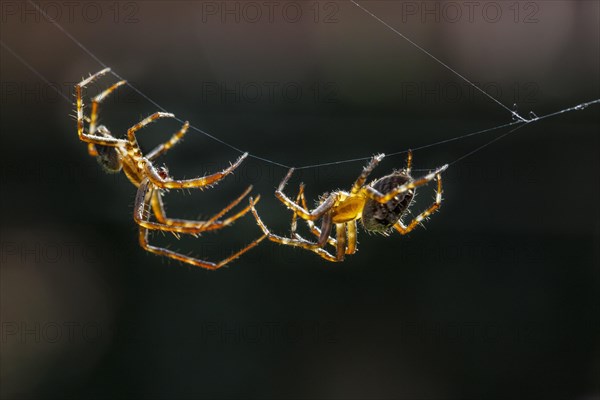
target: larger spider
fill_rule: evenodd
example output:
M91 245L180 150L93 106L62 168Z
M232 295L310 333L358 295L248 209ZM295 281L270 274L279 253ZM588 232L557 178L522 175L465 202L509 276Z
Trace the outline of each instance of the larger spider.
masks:
M107 68L83 80L75 86L77 101L77 129L80 140L88 143L88 153L95 158L107 172L116 173L123 170L127 177L137 188L133 218L139 226L139 244L147 251L193 265L212 270L222 267L255 246L263 240L265 236L260 237L227 258L217 263L202 260L167 249L148 244L148 232L153 230L172 233L176 236L183 234L197 235L203 232L221 229L231 224L250 210L250 205L226 219L220 219L243 200L251 190L251 185L236 199L208 220L200 221L169 218L166 214L162 199L162 190L174 189L205 188L217 183L236 169L249 153L243 154L234 164L220 172L195 179L177 180L171 177L166 167L155 166L154 161L181 140L189 128L188 122L166 142L161 144L144 156L136 140L136 132L148 124L160 118L174 118L173 114L162 112L155 113L128 129L126 139L116 138L104 125L98 125L98 106L104 99L120 86L124 85L126 81L117 82L91 100L91 113L89 117L84 116L84 107L82 97L82 89L111 70ZM150 221L150 211L151 207L156 221ZM84 122L88 123L87 133L84 126Z
M255 202L250 198L253 213L258 224L271 241L282 244L299 247L312 251L328 261L337 262L343 261L346 254L354 254L357 249L357 220L360 220L365 230L387 235L394 229L403 235L409 233L430 215L440 208L442 197L442 187L441 174L449 165L445 165L419 179L413 179L411 175L412 154L409 150L406 168L366 184L367 178L383 158L384 154L374 156L354 183L350 192L340 191L322 195L319 200L319 205L312 211L308 209L304 195L304 185L301 184L295 203L282 192L294 171L292 167L280 184L275 194L277 198L293 212L291 227L291 239L272 234L261 220L254 206ZM435 202L406 225L401 220L411 204L417 187L427 184L434 179L438 181ZM312 242L299 235L296 231L298 217L306 221L312 234L318 238L316 242ZM328 243L337 249L335 257L324 249ZM329 236L334 224L336 228L336 238ZM320 229L314 224L318 219L322 220Z

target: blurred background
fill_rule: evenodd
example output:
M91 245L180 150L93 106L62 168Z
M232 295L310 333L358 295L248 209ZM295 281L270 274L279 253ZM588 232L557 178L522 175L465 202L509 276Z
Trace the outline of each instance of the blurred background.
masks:
M150 255L139 248L131 211L136 190L123 175L106 175L77 138L72 99L73 85L103 67L27 2L5 0L1 7L1 210L1 396L6 399L135 397L140 398L200 398L599 399L599 157L599 106L533 123L451 166L444 175L444 202L441 211L409 235L384 237L359 232L359 251L341 264L328 263L312 253L267 242L222 270L213 273ZM418 147L511 122L511 114L348 1L127 1L123 2L39 2L41 9L101 60L166 109L232 145L287 166L311 165ZM547 114L600 97L599 6L597 1L460 2L360 1L365 7L512 109L514 103L523 116ZM274 232L288 235L291 213L271 195L287 169L250 158L237 171L214 189L198 192L171 191L165 198L170 215L191 218L211 216L251 184L262 197L257 209ZM192 130L163 160L174 176L188 178L225 168L239 153ZM151 241L216 262L261 234L251 215L229 228L193 239L154 235ZM304 181L309 202L325 191L349 187L365 163L361 161L297 171L287 188L291 196ZM116 135L158 109L129 88L122 88L102 105L100 119ZM456 160L508 130L502 129L414 152L415 168L430 169ZM175 121L160 121L139 135L146 152L179 128ZM432 185L419 189L413 214L427 207L435 194ZM404 155L387 158L374 174L376 178L404 165ZM89 87L90 98L117 80L109 75Z

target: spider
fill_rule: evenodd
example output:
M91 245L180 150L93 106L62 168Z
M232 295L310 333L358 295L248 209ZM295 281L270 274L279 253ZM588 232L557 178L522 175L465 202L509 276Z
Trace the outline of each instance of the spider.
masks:
M313 252L328 261L339 262L343 261L346 254L351 255L357 251L357 220L360 220L365 230L386 235L395 230L403 235L409 233L425 219L440 208L442 199L442 187L441 174L449 165L445 165L418 179L411 177L412 152L409 150L405 168L366 184L368 177L386 155L382 154L374 156L365 167L349 192L341 191L323 194L319 199L318 206L312 211L308 209L304 194L304 185L300 183L300 188L295 202L282 193L294 171L293 167L281 182L275 194L284 205L293 212L291 227L291 238L281 237L270 232L257 213L255 206L256 202L250 197L253 215L266 236L272 241L281 244L304 248ZM437 183L437 188L435 202L406 225L401 220L408 210L418 187L426 184L435 179ZM307 240L295 232L298 218L305 220L311 233L318 238L315 243ZM324 249L327 244L337 248L335 257ZM336 238L329 236L334 224L336 229ZM320 230L314 223L321 218Z
M249 211L250 205L233 215L223 219L220 219L236 206L250 193L252 186L248 187L243 193L228 205L209 219L204 221L176 219L167 216L162 199L163 191L173 189L207 188L217 183L235 170L249 154L245 152L236 162L220 172L192 179L178 180L171 177L166 166L155 166L153 162L181 140L189 128L188 122L167 141L159 145L146 155L142 154L136 138L136 133L150 123L161 118L174 118L174 114L163 112L154 113L128 129L126 139L116 138L104 125L98 125L98 106L108 96L119 87L124 85L126 81L117 82L91 100L91 113L89 117L84 115L84 107L82 97L82 90L93 81L109 72L109 67L81 81L75 87L77 102L77 129L80 140L87 142L89 154L97 159L100 165L109 173L117 173L122 170L130 181L138 188L135 200L133 219L139 226L139 243L146 251L210 270L215 270L224 266L260 243L267 236L262 236L227 258L217 263L202 260L164 248L151 245L148 240L148 231L172 232L177 238L181 234L188 234L196 236L203 232L217 230L230 225ZM150 221L150 207L157 221ZM88 122L87 132L83 125Z

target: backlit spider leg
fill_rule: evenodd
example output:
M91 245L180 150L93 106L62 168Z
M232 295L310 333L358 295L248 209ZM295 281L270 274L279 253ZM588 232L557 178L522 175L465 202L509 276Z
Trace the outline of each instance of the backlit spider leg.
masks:
M421 178L411 181L403 185L399 186L393 190L385 194L380 193L375 189L367 185L364 189L368 197L380 203L384 204L388 202L398 195L407 191L426 184L434 179L442 172L447 169L448 165L446 164Z
M289 245L306 249L314 252L326 260L334 262L338 261L337 258L330 254L320 246L318 244L312 243L303 239L299 238L294 239L282 237L271 233L267 227L260 218L254 206L255 202L252 198L250 198L251 208L253 214L259 226L265 235L264 237L268 237L272 241L280 244Z
M361 174L354 184L351 190L351 194L357 194L361 189L364 185L368 177L380 162L385 156L385 154L378 154L373 157L369 163L364 168Z
M410 176L410 171L411 173L413 155L412 154L412 150L409 149L407 153L406 167L405 170L406 174Z
M84 115L84 107L82 95L82 89L96 79L104 75L110 71L110 67L103 70L83 80L75 86L77 109L77 129L80 140L89 143L107 146L115 146L126 143L126 140L108 137L98 136L90 133L86 133L84 127L84 123L86 119ZM96 117L92 111L92 115L90 118L90 123L95 120Z
M234 171L248 155L248 153L243 153L234 164L220 172L208 176L184 180L176 180L169 177L164 177L160 175L148 158L143 159L144 163L143 167L147 176L153 184L159 188L166 189L202 188L216 183ZM134 151L139 151L139 146L136 137L136 132L148 124L160 118L167 117L173 118L175 116L171 113L157 112L129 128L127 133L130 144Z
M295 203L300 203L304 209L308 209L305 198L304 193L304 185L300 184L299 192ZM321 229L317 228L314 221L306 220L305 221L311 233L317 237L317 238L321 237ZM296 233L297 227L297 214L293 213L292 217L291 230L291 236L305 240L303 237ZM337 244L335 239L330 236L328 238L328 243L336 248Z
M205 221L199 221L169 218L166 214L165 208L159 190L154 190L152 195L151 204L157 221L163 225L164 230L169 230L166 228L173 226L196 227L202 231L219 229L229 225L250 211L250 206L248 206L232 216L224 220L217 220L237 205L250 193L252 186L249 186L240 196L212 217ZM258 202L261 196L258 196L255 201Z
M142 227L148 229L166 231L175 233L196 234L206 230L206 223L202 221L192 221L178 220L179 224L168 225L165 223L148 221L150 217L149 204L152 200L152 193L157 189L153 189L151 184L148 179L144 179L140 184L136 193L133 217L135 222Z
M291 231L290 233L292 238L296 236L297 235L296 230L297 232L297 215L296 213L292 213L291 227ZM299 190L298 194L296 198L296 203L300 203L303 198L304 189L304 185L302 182L299 186ZM308 207L304 206L305 210Z
M285 178L283 179L274 195L291 210L304 220L310 220L314 221L318 219L330 210L334 204L336 199L335 195L331 195L316 208L311 212L297 204L286 196L283 192L284 188L294 171L294 168L291 168Z
M166 152L181 140L188 130L189 126L189 122L186 121L182 128L177 132L166 142L158 146L145 156L150 160L154 160Z
M131 144L139 148L138 142L137 141L136 132L151 123L158 119L163 118L175 118L174 114L165 112L155 112L155 113L145 118L128 129L127 134L128 139Z
M150 160L147 160L145 167L146 174L153 184L162 189L173 189L196 188L202 189L204 187L212 185L218 182L234 171L248 155L248 153L244 153L236 162L220 172L207 176L185 180L176 180L169 177L162 177L153 166Z
M343 261L346 253L346 223L337 223L336 226L337 251L337 261Z
M316 245L321 248L331 241L330 234L332 227L332 220L333 218L331 213L325 212L322 216L322 222L320 231L315 227L314 222L310 220L305 220L311 223L308 228L313 228L317 231L319 231L318 238ZM294 210L293 214L291 227L292 232L292 236L301 241L311 243L298 234L296 232L297 225L296 221L298 215ZM303 193L304 191L304 184L300 185L299 193L296 200L296 205L300 199L303 203L303 209L307 209ZM283 189L283 187L291 175L289 172L285 179L280 185L280 189ZM313 229L310 231L314 233Z
M266 236L262 236L252 242L242 249L223 260L217 263L202 260L160 247L151 245L148 241L148 227L140 226L139 238L140 246L145 250L158 255L171 258L175 260L179 261L199 267L211 270L219 269L256 246L266 238ZM143 196L143 205L136 207L136 213L140 213L144 220L148 219L150 215L147 211L152 194L152 193Z
M217 230L229 225L249 211L249 206L239 212L233 216L223 221L215 221L225 213L222 210L208 221L201 221L178 219L171 219L166 217L160 196L156 197L156 193L159 189L153 189L148 179L144 179L140 184L136 196L134 208L134 221L139 225L148 229L166 231L166 232L190 234L195 235L207 231ZM146 203L154 204L155 199L159 199L157 204L158 208L153 206L158 222L149 221L149 210ZM229 211L233 207L237 204L247 195L247 191L232 203L226 207L225 212ZM146 200L150 192L152 192L150 198Z
M202 188L217 183L236 169L248 155L248 153L244 153L236 162L220 172L208 176L185 180L176 180L169 177L165 178L160 175L153 166L151 162L148 159L145 167L145 171L153 184L162 189Z
M355 253L357 249L357 224L355 219L346 223L346 233L348 241L346 250L346 254L350 255Z
M95 135L97 122L98 118L98 107L100 103L114 91L119 87L127 83L123 80L114 84L93 98L92 99L92 105L89 126L89 135Z
M296 238L302 240L307 240L300 236L297 232L297 221L298 217L296 213L292 212L291 226L290 231L290 237L292 238ZM297 204L301 202L304 198L303 194L304 192L304 185L302 182L299 186L299 190L298 194L296 198L296 202ZM306 209L305 201L303 207ZM320 233L316 236L320 238ZM311 232L313 232L312 229ZM314 227L314 222L313 225Z
M426 210L421 213L410 222L408 226L404 226L404 224L400 221L396 222L394 227L397 231L403 235L407 234L415 228L425 219L440 208L442 200L442 185L441 174L436 175L437 184L437 188L435 202Z
M217 263L205 261L170 250L161 247L150 245L148 241L148 229L140 226L139 235L139 242L142 248L149 252L162 256L168 257L185 263L211 270L219 269L242 255L259 244L267 236L262 236L249 244L245 247L227 258Z
M119 87L127 83L123 80L116 83L92 99L92 104L91 115L89 119L89 125L88 132L89 130L89 135L96 136L96 128L98 117L98 107L100 103L114 91ZM94 157L99 155L95 147L94 143L88 143L88 154ZM105 127L101 126L100 125L99 130L103 137L112 137L109 132L106 135L104 132L109 130Z

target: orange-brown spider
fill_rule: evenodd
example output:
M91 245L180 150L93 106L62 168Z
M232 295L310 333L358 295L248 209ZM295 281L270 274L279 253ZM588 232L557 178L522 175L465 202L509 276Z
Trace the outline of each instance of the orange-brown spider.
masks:
M250 206L225 219L220 219L244 199L252 189L251 185L236 199L208 220L200 221L169 218L166 214L161 196L163 190L174 189L205 188L217 183L235 170L248 155L244 154L232 165L220 172L195 179L177 180L171 177L166 167L157 167L152 162L180 141L190 127L188 122L166 142L158 146L146 155L143 155L136 139L136 132L148 124L160 118L174 118L173 114L162 112L155 113L128 129L126 139L116 138L104 125L97 125L99 104L116 89L126 83L126 81L117 82L91 100L91 116L84 116L84 107L82 97L82 88L111 70L107 68L83 80L75 86L77 101L77 129L80 140L88 143L88 151L91 156L96 157L98 161L107 172L116 173L123 170L130 181L138 188L135 201L133 220L139 225L139 243L146 251L193 265L212 270L222 267L254 247L266 237L260 237L229 257L217 263L202 260L160 247L150 245L148 241L148 232L153 230L172 233L176 236L183 234L197 235L203 232L221 229L231 224L250 210ZM153 211L156 221L150 221L150 207ZM88 123L87 133L84 126L84 122Z
M365 230L387 235L394 229L404 235L411 231L426 218L440 208L442 197L442 188L441 173L446 169L447 164L420 178L414 180L411 175L412 154L409 150L406 168L366 184L369 175L384 157L384 153L374 156L353 185L350 192L340 191L322 195L319 200L319 204L312 212L308 209L304 195L304 185L301 184L295 203L282 192L294 170L292 167L274 194L284 205L293 212L291 227L291 239L272 234L260 218L254 206L255 202L251 197L252 211L258 224L271 241L281 244L300 247L314 252L326 260L336 262L343 261L346 254L354 254L357 249L357 220L360 220ZM413 199L417 187L427 184L434 179L438 182L435 203L416 217L407 225L402 224L401 218L407 211ZM312 234L318 238L316 242L312 242L299 235L296 231L298 217L306 221ZM328 243L337 249L335 257L324 249ZM329 236L334 224L336 228L336 238ZM322 219L320 230L315 224L318 219Z

